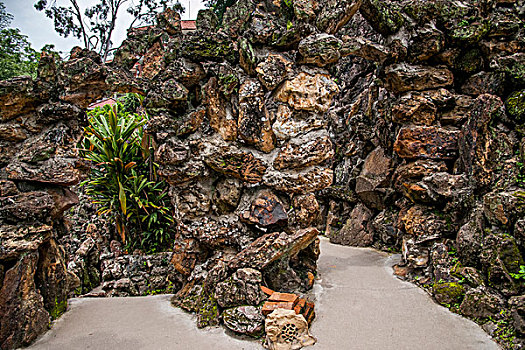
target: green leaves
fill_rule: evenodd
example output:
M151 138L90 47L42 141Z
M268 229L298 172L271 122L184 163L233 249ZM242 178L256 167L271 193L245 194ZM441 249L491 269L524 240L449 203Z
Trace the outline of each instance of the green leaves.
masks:
M142 128L147 121L147 116L128 112L120 102L113 107L107 106L88 112L89 125L85 129L85 135L81 143L81 153L92 166L89 179L83 182L86 192L97 205L99 214L108 216L109 219L114 220L116 232L128 250L141 249L148 252L155 251L168 247L171 240L173 219L167 195L166 183L154 181L156 177L155 170L157 166L152 161L151 141Z

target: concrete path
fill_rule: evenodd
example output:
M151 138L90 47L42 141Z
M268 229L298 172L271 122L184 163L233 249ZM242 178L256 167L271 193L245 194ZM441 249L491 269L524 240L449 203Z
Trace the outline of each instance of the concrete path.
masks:
M321 246L322 253L319 263L320 278L313 291L316 302L317 317L311 328L312 334L318 338L318 343L311 350L411 349L438 350L499 349L475 323L462 318L435 304L421 289L392 277L391 267L393 260L386 255L367 249L352 248L333 245L323 239ZM52 329L35 343L30 349L62 349L123 350L148 349L205 350L262 349L260 342L242 340L230 337L220 328L209 330L196 329L191 315L170 306L168 295L150 297L95 299L72 299L68 312L56 322Z

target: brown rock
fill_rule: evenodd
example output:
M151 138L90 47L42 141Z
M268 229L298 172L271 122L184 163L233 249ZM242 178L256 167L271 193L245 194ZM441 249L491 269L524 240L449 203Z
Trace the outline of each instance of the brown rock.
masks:
M213 76L203 88L204 92L204 99L203 103L206 105L208 117L212 128L221 135L224 140L235 140L237 137L237 122L223 97L219 95L219 89L216 78Z
M461 92L468 95L477 96L483 94L502 95L505 88L505 77L504 73L490 72L480 72L469 77L461 87Z
M258 64L256 71L258 75L258 78L263 85L270 91L276 88L287 76L292 70L293 62L288 59L280 54L273 53L269 53L265 60Z
M0 140L3 140L11 142L17 142L25 140L27 138L27 134L24 131L20 126L20 125L12 123L8 123L10 124L0 124Z
M394 106L392 110L392 121L399 124L408 123L412 123L416 125L424 125L429 126L433 124L436 118L437 108L434 104L421 93L411 92L402 96Z
M146 53L144 56L142 65L141 76L146 79L153 79L162 71L163 67L164 59L163 61L164 50L161 43L157 41Z
M355 189L356 193L363 202L370 207L380 210L384 209L384 201L385 193L384 188L388 187L390 178L392 161L390 157L387 156L382 148L378 147L367 156L360 175L356 178L356 185Z
M267 153L271 152L275 147L275 136L272 130L270 118L264 107L264 93L259 82L255 80L247 80L241 86L239 90L239 96L240 102L239 107L238 130L238 135L247 143L253 145L260 150Z
M202 251L199 244L197 240L193 238L186 238L181 235L177 235L174 241L173 250L173 254L170 263L174 266L175 270L185 276L189 276L193 270L198 260L200 255L202 255Z
M279 226L286 226L288 223L288 216L284 207L284 206L278 197L270 191L264 191L259 193L252 203L250 210L246 211L240 215L241 218L244 222L265 228Z
M450 86L453 82L453 75L451 71L444 67L435 67L415 65L410 65L405 63L401 63L390 66L385 69L386 81L387 88L394 93L399 93L414 90L420 91Z
M479 288L468 290L460 306L460 313L469 317L485 318L497 315L504 307L505 303L502 297L489 291L484 287L477 287Z
M404 213L400 213L399 219L404 228L405 232L410 235L415 236L420 240L427 239L433 239L441 237L445 233L450 231L451 229L444 218L440 217L426 207L416 205L412 207Z
M354 56L361 57L368 60L375 62L383 62L390 56L390 52L388 48L363 37L351 37L344 35L343 38L343 43L340 52L342 56Z
M420 158L424 158L440 160L454 159L457 158L459 130L447 129L432 127L405 127L400 130L394 145L394 150L400 157L409 159Z
M37 251L39 247L53 235L53 230L52 226L44 225L13 226L11 225L0 225L0 232L1 241L0 252L0 260L9 260L14 259L26 252Z
M299 114L295 111L286 105L279 105L275 113L269 113L273 117L270 119L275 120L273 126L273 130L278 139L283 140L287 140L317 129L320 129L329 125L322 115L314 113L309 113L306 115Z
M243 250L228 262L228 266L231 270L235 270L246 267L253 267L262 270L271 263L280 259L285 256L294 256L300 251L308 246L316 239L318 232L314 227L296 231L291 234L281 233L276 232L267 234L260 237Z
M50 314L45 310L42 297L38 292L35 285L35 275L37 268L38 252L34 252L23 255L21 258L12 268L6 271L2 288L0 291L0 318L2 321L0 324L0 337L2 349L14 349L23 346L27 346L48 329L50 320Z
M318 203L314 194L307 194L303 195L295 196L293 200L293 206L295 213L295 219L297 223L301 228L305 228L311 226L317 219L320 213L320 208Z
M291 169L298 169L314 165L317 165L333 158L334 154L333 145L328 135L319 135L309 134L302 137L296 138L284 145L275 159L273 165L276 170Z
M342 28L356 13L361 5L362 1L360 0L343 0L341 1L331 0L319 2L318 3L321 10L317 18L316 25L320 30L330 34L334 34Z
M300 56L300 63L311 64L321 67L337 62L341 56L339 49L340 50L343 44L341 40L332 35L323 33L319 34L314 34L301 40L299 44L298 49Z
M286 81L276 92L276 98L280 101L288 103L292 107L298 110L302 110L322 112L327 112L332 102L332 98L340 91L337 85L327 74L320 74L310 75L301 71L294 79Z
M54 239L51 239L39 248L39 253L40 257L38 261L38 268L35 277L38 282L38 289L43 298L45 310L48 310L52 318L55 319L65 312L67 307L67 301L69 294L69 286L68 273L66 267L63 249Z
M344 245L364 247L369 246L373 243L373 232L367 229L367 225L372 217L372 211L362 204L358 204L352 211L345 225L337 232L332 233L329 238L332 243L340 244Z
M10 197L0 197L0 221L18 224L19 221L33 221L48 222L54 204L50 195L45 192L26 192Z
M329 187L332 183L333 179L333 173L332 169L315 167L298 173L289 173L272 171L265 174L263 181L265 185L286 193L290 193L301 194L313 192Z
M33 91L33 82L31 78L26 76L18 77L8 80L0 81L0 121L5 121L13 119L18 116L30 113L34 111L39 101Z
M493 173L497 157L496 153L497 143L489 129L492 122L505 114L503 101L498 97L490 95L481 95L474 101L468 121L463 127L459 136L459 168L469 176L473 176L478 186L483 187L489 185L492 181Z
M217 211L221 214L232 212L236 209L242 194L242 183L236 179L227 178L219 181L215 188L215 190L213 193L213 202L216 207Z
M262 161L256 158L253 154L239 151L223 150L223 152L218 152L211 154L204 160L206 164L214 170L225 175L234 177L249 183L257 183L261 182L265 173L267 168Z

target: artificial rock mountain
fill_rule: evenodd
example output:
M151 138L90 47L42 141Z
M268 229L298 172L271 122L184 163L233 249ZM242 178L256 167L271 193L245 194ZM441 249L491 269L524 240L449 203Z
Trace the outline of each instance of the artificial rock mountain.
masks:
M257 307L262 299L260 285L283 291L305 291L313 286L319 249L317 234L324 233L333 243L401 249L403 261L395 273L415 280L432 292L437 301L485 324L485 329L497 337L501 323L515 330L516 338L501 340L511 348L525 332L525 287L519 278L525 250L524 186L525 58L525 4L520 0L444 0L434 1L322 0L239 0L225 12L221 24L210 9L199 13L196 32L182 33L178 14L169 10L159 16L155 26L131 30L111 63L104 64L95 53L75 48L65 63L43 54L36 79L22 77L0 82L0 347L7 349L29 344L62 312L73 288L93 288L103 280L111 295L143 294L144 285L169 280L175 295L173 303L198 314L199 326L220 324L222 315L240 314L247 319L257 319ZM167 182L177 224L174 247L165 257L119 256L117 249L107 250L94 232L103 225L82 226L82 240L70 255L60 242L76 227L62 215L79 201L69 187L77 184L87 169L74 149L86 122L85 108L91 103L114 92L135 92L145 96L144 104L151 118L147 130L155 141L159 173ZM161 268L149 275L140 268L158 264ZM133 68L142 61L139 75Z

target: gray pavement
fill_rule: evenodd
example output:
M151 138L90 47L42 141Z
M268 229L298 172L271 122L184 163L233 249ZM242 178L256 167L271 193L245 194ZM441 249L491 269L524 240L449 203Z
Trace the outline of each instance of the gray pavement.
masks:
M332 245L323 238L321 246L322 253L319 262L320 279L314 288L313 295L316 300L317 318L312 325L311 332L319 341L311 350L382 349L411 349L438 350L498 349L497 345L474 323L460 317L437 305L419 288L394 278L391 271L392 257L372 250ZM199 350L262 349L260 342L243 340L229 336L220 328L201 330L196 328L191 315L171 306L167 295L145 297L94 299L71 299L68 311L53 325L52 329L37 341L30 349L70 349L115 350L156 349Z

